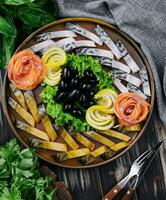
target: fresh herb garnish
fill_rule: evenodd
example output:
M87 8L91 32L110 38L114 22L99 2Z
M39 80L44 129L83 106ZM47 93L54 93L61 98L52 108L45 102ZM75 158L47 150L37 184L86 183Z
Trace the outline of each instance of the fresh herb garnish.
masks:
M34 153L34 150L30 149L26 148L28 149L21 150L15 139L13 139L8 143L4 146L0 147L0 199L3 200L10 200L8 199L15 200L48 200L55 199L55 189L50 189L49 186L52 182L52 179L48 177L43 177L40 173L37 158Z
M90 127L84 119L77 118L68 113L63 111L63 105L55 101L56 91L57 93L57 87L53 86L46 86L41 93L40 96L45 104L46 104L46 111L48 115L55 119L56 124L62 126L66 125L70 125L74 130L81 132L86 131L90 129Z
M44 90L41 92L40 97L42 98L43 102L47 104L48 103L54 103L55 102L54 98L56 97L58 89L58 87L54 86L42 85L45 86Z
M112 81L112 73L104 71L98 60L93 58L89 56L80 55L70 54L68 56L68 62L67 64L71 67L77 71L78 71L79 75L83 76L85 71L90 69L94 74L99 82L97 85L98 90L100 90L104 88L108 88L112 89L113 88Z

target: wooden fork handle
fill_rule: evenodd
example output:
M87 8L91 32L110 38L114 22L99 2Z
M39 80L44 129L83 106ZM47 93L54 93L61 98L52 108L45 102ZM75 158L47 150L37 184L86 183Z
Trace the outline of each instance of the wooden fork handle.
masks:
M112 200L122 189L117 183L103 198L100 200Z
M130 200L132 197L135 190L129 187L127 190L127 191L122 198L122 200Z

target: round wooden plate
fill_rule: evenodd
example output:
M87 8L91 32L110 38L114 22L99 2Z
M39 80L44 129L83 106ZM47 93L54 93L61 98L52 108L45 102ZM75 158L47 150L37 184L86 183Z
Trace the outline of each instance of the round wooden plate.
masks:
M154 103L154 98L155 94L154 89L154 82L151 69L144 55L140 49L134 41L121 31L109 24L105 22L99 20L87 18L66 18L52 23L45 26L39 29L33 33L19 46L15 53L19 51L29 47L37 43L35 39L35 36L44 32L63 30L65 30L65 23L70 22L76 23L92 32L94 32L95 25L97 24L101 25L105 30L113 41L120 39L122 40L125 46L132 57L136 62L140 68L145 67L147 68L150 84L151 92L152 96L148 100L151 106L149 114L145 122L143 122L141 131L132 135L132 140L130 145L125 149L119 153L115 156L106 161L102 160L101 158L97 158L94 162L86 166L82 165L77 159L73 159L67 160L63 162L55 162L52 156L55 152L48 150L41 149L37 149L37 155L44 160L56 165L64 167L77 168L86 168L98 166L102 165L114 160L129 150L140 137L143 133L147 125L151 115ZM9 123L14 133L24 146L28 147L28 134L26 134L20 130L15 128L14 123L14 119L22 119L8 106L7 101L8 96L12 95L9 86L9 81L6 73L5 77L4 88L4 110L6 114ZM36 89L33 91L37 101L38 101L39 91L40 90ZM86 39L79 35L75 40L82 39ZM99 143L95 142L96 146L101 146ZM42 127L40 124L36 126L42 129ZM104 45L102 48L105 49L109 49ZM57 141L62 141L60 136Z

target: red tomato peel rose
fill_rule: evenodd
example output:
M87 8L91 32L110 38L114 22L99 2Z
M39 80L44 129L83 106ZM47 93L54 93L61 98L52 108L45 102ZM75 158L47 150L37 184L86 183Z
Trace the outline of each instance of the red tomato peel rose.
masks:
M46 68L39 56L36 55L31 51L27 49L25 49L15 54L10 60L8 66L8 74L9 80L13 83L16 88L23 90L31 90L35 88L43 79L45 75L46 71Z

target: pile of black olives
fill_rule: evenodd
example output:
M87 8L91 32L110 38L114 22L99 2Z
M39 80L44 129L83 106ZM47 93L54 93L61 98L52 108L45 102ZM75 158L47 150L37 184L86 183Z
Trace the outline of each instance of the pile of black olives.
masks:
M58 88L58 93L56 97L56 101L64 104L63 109L67 112L77 117L81 117L84 113L83 110L91 106L95 104L95 102L93 99L95 93L96 88L96 84L98 84L98 82L95 76L92 71L88 70L84 72L84 76L81 77L76 71L70 68L66 67L63 69L61 81ZM80 109L80 107L84 108L84 109Z

